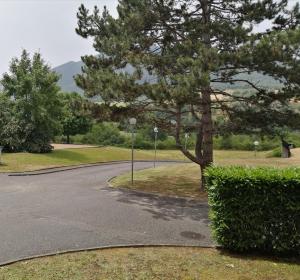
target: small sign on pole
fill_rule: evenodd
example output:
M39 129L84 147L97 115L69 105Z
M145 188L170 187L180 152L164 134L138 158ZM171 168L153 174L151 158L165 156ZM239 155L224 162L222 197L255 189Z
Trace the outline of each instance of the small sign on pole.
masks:
M157 155L157 141L158 131L159 133L158 127L155 126L153 130L154 130L154 137L155 135L154 144L155 151L154 162L154 168L156 167Z
M258 142L260 141L254 141L253 145L254 143L255 157L257 156L257 149L260 143Z

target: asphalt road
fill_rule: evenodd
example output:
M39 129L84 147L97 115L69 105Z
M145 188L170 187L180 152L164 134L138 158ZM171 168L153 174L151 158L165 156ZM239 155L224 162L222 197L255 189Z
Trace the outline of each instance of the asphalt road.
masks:
M165 198L122 190L115 190L107 187L107 179L130 170L130 163L121 163L109 165L96 166L37 176L13 177L0 173L0 263L5 263L17 259L69 250L84 249L101 246L118 245L147 244L194 245L212 245L208 223L208 206L204 203L187 201L183 199ZM152 163L136 163L137 169L152 167Z

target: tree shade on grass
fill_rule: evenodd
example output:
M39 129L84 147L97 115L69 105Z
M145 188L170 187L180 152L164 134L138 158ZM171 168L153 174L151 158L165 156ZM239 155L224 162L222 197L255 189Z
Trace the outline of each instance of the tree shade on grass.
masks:
M169 166L163 166L156 168L139 171L135 173L133 187L131 184L131 176L130 172L115 178L110 182L111 187L125 188L159 194L173 196L187 197L190 198L206 200L207 198L206 193L199 191L199 186L200 174L199 170L195 164L179 164L181 165Z
M176 280L186 279L225 280L250 280L265 279L280 280L284 279L291 280L299 280L300 268L299 262L293 259L280 259L255 256L246 256L232 255L226 252L213 249L189 248L127 248L121 249L103 250L62 255L21 262L0 269L0 280L14 280L18 279L27 280L90 280L107 279L116 280L131 279L138 280L153 279Z

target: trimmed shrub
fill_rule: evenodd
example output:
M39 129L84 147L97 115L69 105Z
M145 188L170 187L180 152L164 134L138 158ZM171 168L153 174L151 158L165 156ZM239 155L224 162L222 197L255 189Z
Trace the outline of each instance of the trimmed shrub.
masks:
M225 168L221 167L209 167L205 173L209 200L211 211L210 215L212 223L213 235L218 244L233 251L244 252L254 251L277 254L300 254L300 169L292 168L287 169L259 168L229 167Z

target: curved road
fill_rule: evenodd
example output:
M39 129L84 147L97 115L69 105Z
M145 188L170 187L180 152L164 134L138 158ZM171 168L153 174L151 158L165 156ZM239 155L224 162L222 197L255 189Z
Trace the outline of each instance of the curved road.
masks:
M130 163L119 163L78 169L43 175L19 177L13 177L0 173L0 264L17 259L69 250L84 249L101 246L116 245L149 244L212 245L208 223L208 206L204 203L187 201L183 199L167 198L121 190L115 190L107 187L107 179L130 170ZM136 164L137 169L152 167L152 163L140 162Z

